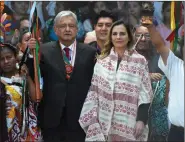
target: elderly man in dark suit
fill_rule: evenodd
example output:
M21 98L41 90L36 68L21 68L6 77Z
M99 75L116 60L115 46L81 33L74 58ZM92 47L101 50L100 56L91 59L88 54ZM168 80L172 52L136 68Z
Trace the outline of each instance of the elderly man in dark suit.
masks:
M42 129L44 141L49 142L60 142L58 141L67 142L83 142L85 138L85 133L81 128L78 122L79 116L90 85L94 67L96 50L88 45L83 44L76 42L76 37L78 29L77 26L77 18L75 14L70 11L62 11L58 13L54 20L54 28L55 32L58 37L59 41L43 44L40 50L41 52L41 58L40 63L41 73L43 77L43 98L40 104L39 109L39 116L40 124ZM29 43L29 48L34 48L35 39L31 39Z

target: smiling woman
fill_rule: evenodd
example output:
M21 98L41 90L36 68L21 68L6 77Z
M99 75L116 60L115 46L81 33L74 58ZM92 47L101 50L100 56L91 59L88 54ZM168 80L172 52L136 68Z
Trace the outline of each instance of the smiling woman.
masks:
M133 44L133 38L131 34L131 32L128 25L124 24L125 23L121 20L119 21L114 23L110 29L110 30L107 41L106 40L105 46L102 51L102 54L98 57L101 58L105 58L110 52L113 46L116 51L118 55L119 56L123 56L124 51L127 49L128 49L132 48Z
M125 25L123 21L117 21L111 26L109 33L105 46L98 59L94 68L94 72L89 91L82 109L79 121L81 126L86 133L86 141L137 141L135 140L146 141L148 134L148 129L146 125L148 117L147 118L149 104L152 96L152 91L148 69L147 62L145 58L132 49L133 45L132 43L133 41L129 27Z

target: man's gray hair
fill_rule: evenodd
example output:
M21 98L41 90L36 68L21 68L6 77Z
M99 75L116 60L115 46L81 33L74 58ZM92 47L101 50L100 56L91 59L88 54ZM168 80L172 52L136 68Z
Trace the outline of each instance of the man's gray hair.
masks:
M62 17L71 16L75 19L76 23L77 26L78 22L76 14L75 14L71 11L63 11L59 12L56 16L54 20L54 24L55 26L59 19L60 20Z

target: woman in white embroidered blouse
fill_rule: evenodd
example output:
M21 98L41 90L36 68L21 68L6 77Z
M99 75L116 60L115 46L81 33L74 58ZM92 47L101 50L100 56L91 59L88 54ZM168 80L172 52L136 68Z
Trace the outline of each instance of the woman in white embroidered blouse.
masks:
M145 58L141 55L136 52L132 44L133 40L128 26L122 21L116 21L112 26L110 30L108 38L104 48L96 63L90 89L86 99L80 116L79 123L86 133L86 141L107 141L134 141L139 140L146 141L148 133L147 120L149 103L150 103L152 95L152 91L148 69L147 62Z

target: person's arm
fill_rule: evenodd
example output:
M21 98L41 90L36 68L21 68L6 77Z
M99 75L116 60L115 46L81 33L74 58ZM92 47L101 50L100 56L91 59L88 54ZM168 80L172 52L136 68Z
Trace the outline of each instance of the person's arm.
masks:
M171 47L166 47L165 44L164 40L161 36L160 34L156 29L154 25L150 25L148 26L147 27L149 31L152 43L154 44L156 48L158 53L160 54L165 65L167 64L167 60L170 50L169 48Z
M32 79L29 74L29 71L25 64L24 64L21 69L21 75L25 75L26 76L26 80L28 85L28 90L31 100L35 102L37 101L36 97L36 93L35 95L36 91L35 85ZM42 96L41 97L42 99Z
M147 124L148 118L148 111L150 104L151 103L146 103L148 104L141 104L138 109L136 121L142 121L144 124L145 126Z
M166 85L165 98L165 104L167 108L168 106L169 98L169 94L170 84L168 79L166 79Z
M35 102L36 101L36 97L35 93L36 89L35 91L35 86L30 76L27 76L28 89L31 100Z
M145 66L143 70L143 74L141 84L140 93L139 91L138 105L138 109L136 121L134 136L136 137L136 139L141 135L144 129L144 125L147 123L148 119L148 111L149 105L151 101L151 99L153 95L151 84L151 82L149 72L147 61L145 61Z

